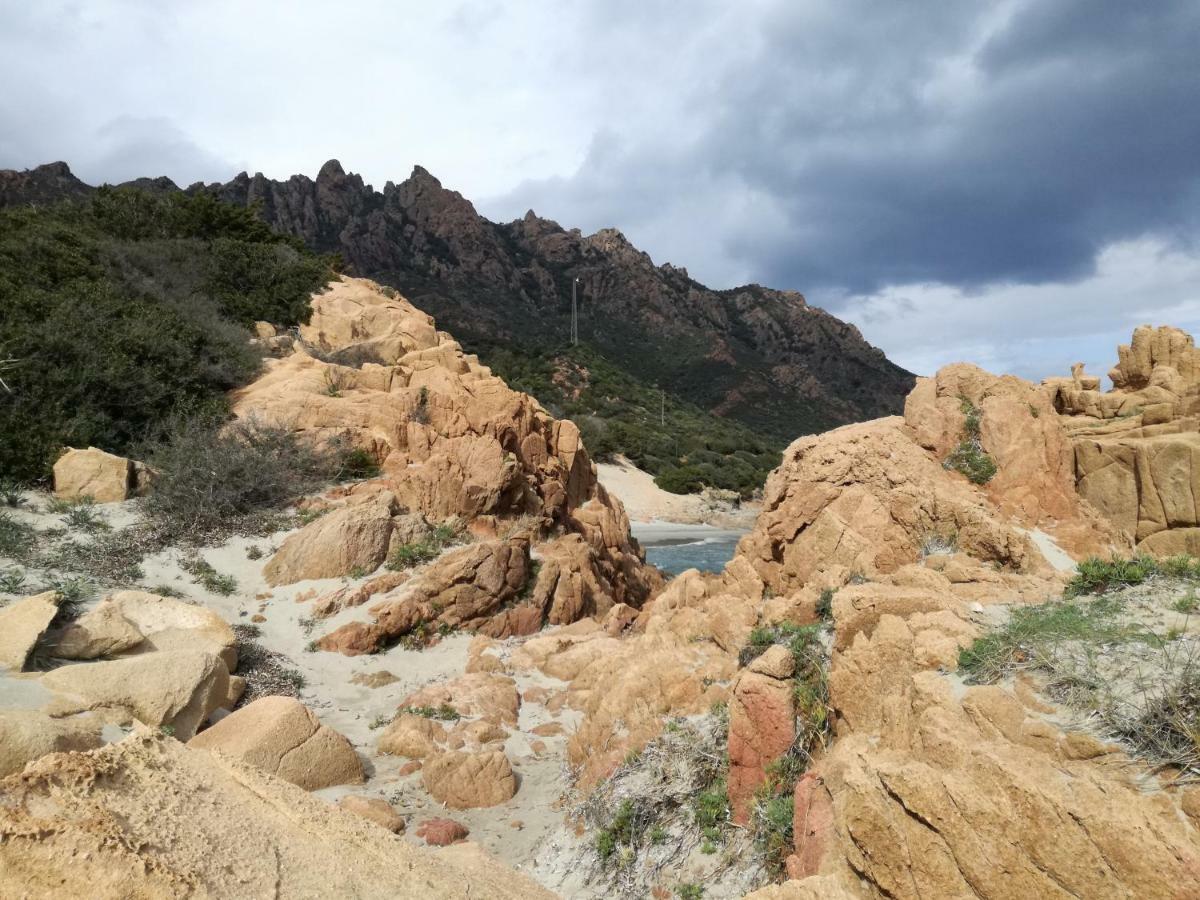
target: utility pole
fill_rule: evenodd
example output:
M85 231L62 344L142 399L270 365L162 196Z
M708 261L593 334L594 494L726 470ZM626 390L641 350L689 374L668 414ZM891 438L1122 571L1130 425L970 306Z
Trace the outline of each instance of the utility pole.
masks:
M577 296L577 287L580 282L580 278L574 277L572 283L572 309L571 332L571 341L572 345L578 345L578 319Z

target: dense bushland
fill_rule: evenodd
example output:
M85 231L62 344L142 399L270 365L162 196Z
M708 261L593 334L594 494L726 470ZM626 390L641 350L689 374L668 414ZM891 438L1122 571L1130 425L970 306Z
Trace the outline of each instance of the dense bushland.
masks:
M706 486L734 490L746 498L762 486L768 473L779 464L781 447L777 441L730 419L721 418L636 379L589 346L561 347L537 355L522 348L491 347L485 356L495 372L513 388L534 395L555 415L572 419L579 426L590 455L602 461L620 453L654 476L660 488L676 493L691 493Z
M0 475L26 482L44 479L62 446L93 446L124 453L176 414L222 411L225 392L249 380L258 368L260 356L249 347L247 326L257 319L290 326L307 318L309 295L331 277L332 259L314 255L293 239L274 234L252 210L224 204L208 195L157 195L135 190L101 188L87 202L0 209L0 374L8 388L0 387Z

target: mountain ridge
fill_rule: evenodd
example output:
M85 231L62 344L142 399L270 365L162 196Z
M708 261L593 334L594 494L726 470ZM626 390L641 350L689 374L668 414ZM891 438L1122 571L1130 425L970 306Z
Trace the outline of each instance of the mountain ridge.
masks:
M403 183L387 182L382 193L332 159L321 167L315 179L300 174L281 181L243 172L224 184L193 184L184 191L207 191L235 204L260 204L261 215L273 227L301 238L315 250L340 252L350 270L399 288L471 344L526 343L569 334L570 279L580 277L580 336L623 362L648 341L634 337L635 348L622 347L625 329L606 335L602 318L623 315L642 329L661 328L661 337L696 342L707 338L710 346L690 349L686 364L673 368L645 363L654 379L705 408L761 428L762 417L745 407L777 390L772 400L786 408L809 407L796 428L783 423L767 429L784 440L806 432L809 418L823 427L899 411L913 377L864 340L857 328L808 303L798 291L776 290L755 283L714 290L691 278L686 268L668 263L657 264L615 228L603 228L588 236L531 212L508 223L493 223L477 213L471 202L418 165ZM87 189L59 162L23 173L25 193L46 174L69 196L82 195ZM125 185L153 191L179 189L167 178L141 179ZM698 369L713 380L707 387L687 384ZM505 296L474 299L463 295L470 287ZM4 178L0 175L0 205L14 202ZM766 365L754 365L756 352Z

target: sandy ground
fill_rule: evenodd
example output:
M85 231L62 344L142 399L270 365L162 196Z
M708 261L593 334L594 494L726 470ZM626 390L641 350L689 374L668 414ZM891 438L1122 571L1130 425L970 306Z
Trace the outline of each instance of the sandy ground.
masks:
M570 784L565 762L566 733L573 730L578 713L566 709L552 713L542 705L523 700L517 728L504 745L520 784L512 800L490 809L445 810L424 791L419 772L400 777L399 771L408 759L376 753L375 743L383 731L370 725L393 715L407 695L426 685L449 680L464 673L471 634L454 634L419 652L396 647L378 654L352 657L306 649L310 641L350 621L371 621L365 604L311 624L311 599L343 586L360 583L372 577L310 580L273 589L263 580L262 569L272 549L291 532L282 532L268 539L240 537L200 553L218 572L235 576L239 589L227 597L212 594L195 584L179 565L181 554L173 549L145 559L146 584L170 584L190 599L215 610L232 623L248 623L255 613L264 617L258 642L268 649L285 655L306 679L299 698L328 725L348 737L365 763L367 784L332 787L315 793L333 802L347 794L384 798L410 823L407 839L420 844L412 833L420 820L441 815L465 823L474 840L520 871L552 851L551 845L570 842L566 825L556 806ZM566 685L537 673L519 673L514 676L522 696L530 687L561 688ZM374 689L351 683L353 675L387 670L399 680ZM528 733L530 729L548 722L561 722L565 734L543 738ZM246 552L255 545L264 552L260 560L250 560ZM538 740L545 746L539 754L532 745ZM516 642L507 642L506 653Z
M504 747L518 777L518 792L509 802L488 809L445 810L425 792L419 772L401 777L398 772L409 760L375 752L382 722L394 715L405 696L427 685L463 675L472 635L455 633L420 651L395 647L383 653L353 657L307 649L311 641L350 620L370 621L366 604L314 623L311 618L311 600L339 587L361 583L379 572L361 577L312 580L272 589L263 579L263 568L273 552L292 531L283 531L267 537L238 537L198 552L218 573L235 577L237 589L227 597L209 592L181 567L185 553L173 547L144 558L141 581L123 586L152 591L164 585L180 593L183 599L213 609L232 624L258 625L257 643L285 657L306 679L299 698L326 724L348 737L363 760L368 778L366 784L334 787L315 793L331 802L351 793L386 799L409 822L405 840L423 844L412 832L425 819L443 815L466 824L473 840L518 870L530 870L537 861L539 880L568 896L583 896L573 864L581 840L565 822L561 801L571 784L564 756L567 734L574 730L579 714L569 708L551 712L542 704L522 700L517 728L511 733ZM46 702L49 693L29 677L0 675L0 708L36 708ZM63 517L48 510L49 496L30 493L12 516L40 530L64 526ZM93 510L117 531L141 519L136 501L96 505ZM555 692L566 685L535 671L513 675L522 696L533 686ZM376 689L351 683L354 674L385 671L396 677L397 681ZM40 590L47 574L30 570L18 594L0 595L0 602ZM531 728L558 721L564 733L556 736L532 735ZM107 589L80 605L81 613L97 604ZM106 729L105 740L121 740L124 729ZM520 642L502 643L501 655L509 654ZM82 532L72 537L87 540Z
M616 463L596 464L600 483L612 494L621 500L632 522L652 522L656 520L686 524L705 524L736 529L749 529L761 508L760 504L744 502L737 506L722 502L710 502L699 495L677 495L662 490L654 482L653 477L620 456Z

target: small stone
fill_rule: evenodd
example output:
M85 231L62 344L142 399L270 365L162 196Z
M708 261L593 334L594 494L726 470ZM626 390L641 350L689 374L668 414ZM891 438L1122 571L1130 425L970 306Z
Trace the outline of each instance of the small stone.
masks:
M445 846L465 840L470 832L466 826L454 820L446 818L435 818L421 822L417 829L416 836L423 838L430 846Z

